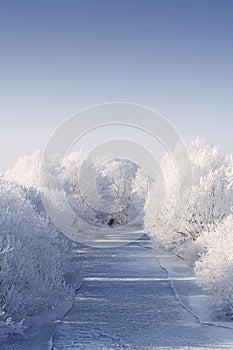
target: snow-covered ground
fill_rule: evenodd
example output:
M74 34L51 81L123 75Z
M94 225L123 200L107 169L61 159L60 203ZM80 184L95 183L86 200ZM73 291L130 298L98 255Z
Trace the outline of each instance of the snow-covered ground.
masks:
M57 323L57 327L50 341L50 348L54 350L70 349L95 350L108 350L179 349L233 349L233 324L208 324L208 320L203 311L209 298L196 286L192 271L181 259L153 248L148 238L145 236L133 243L115 248L106 247L100 248L80 247L79 253L83 258L83 266L82 270L83 284L74 301L74 305L64 318ZM111 229L112 240L122 240L122 230L119 237L116 229Z

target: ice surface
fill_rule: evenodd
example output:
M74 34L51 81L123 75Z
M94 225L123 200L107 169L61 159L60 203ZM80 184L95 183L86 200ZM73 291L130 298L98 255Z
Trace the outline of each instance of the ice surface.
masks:
M192 271L182 260L152 248L149 240L144 237L136 242L116 248L107 248L102 249L82 247L83 261L83 285L75 300L74 304L71 310L58 326L53 338L52 350L59 350L63 349L102 350L185 349L233 349L233 335L231 330L215 326L209 326L200 322L200 311L204 304L198 302L207 297L195 283ZM117 232L114 237L117 239Z

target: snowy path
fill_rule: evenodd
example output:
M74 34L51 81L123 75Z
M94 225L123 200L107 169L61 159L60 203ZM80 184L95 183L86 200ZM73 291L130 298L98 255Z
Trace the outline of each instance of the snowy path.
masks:
M188 276L178 279L169 279L167 270L161 265L161 261L169 261L169 257L164 256L161 252L150 249L150 241L142 239L138 242L116 248L95 249L91 248L81 248L79 253L83 255L83 285L76 297L74 305L71 310L58 325L53 338L53 350L70 349L93 350L111 350L192 349L233 349L232 330L216 327L204 326L189 312L180 303L183 297L184 305L188 299L185 290L189 290L188 284L194 282ZM173 282L185 288L182 296L182 289L180 298L174 293ZM174 270L179 268L179 263L175 260ZM117 239L117 235L113 235L113 239Z

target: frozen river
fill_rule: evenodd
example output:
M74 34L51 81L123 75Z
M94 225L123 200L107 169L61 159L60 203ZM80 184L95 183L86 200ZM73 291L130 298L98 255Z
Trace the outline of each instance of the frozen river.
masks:
M202 325L188 303L190 293L194 300L200 293L199 289L195 288L193 278L183 274L178 277L170 278L164 264L174 264L173 271L184 272L182 261L152 248L149 240L145 237L136 242L115 248L97 248L83 247L78 250L83 258L83 265L82 269L83 281L82 287L76 296L73 307L58 325L52 339L52 350L117 350L188 349L233 349L232 330L214 326ZM118 240L118 236L113 234L112 238Z

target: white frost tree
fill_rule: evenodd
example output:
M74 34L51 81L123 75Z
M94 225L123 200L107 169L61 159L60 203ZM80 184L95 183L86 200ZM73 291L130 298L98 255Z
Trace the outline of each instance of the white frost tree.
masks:
M150 234L166 248L173 249L177 251L184 250L189 243L197 239L204 229L208 229L208 225L217 223L231 212L232 204L233 200L232 195L232 187L230 183L232 180L231 172L232 166L232 158L222 156L218 148L209 145L203 140L198 138L192 142L188 148L188 152L190 159L190 164L192 172L192 179L188 186L182 186L179 193L183 206L178 209L184 211L178 224L172 220L168 225L163 224L168 221L171 213L175 208L176 203L174 199L178 193L176 186L176 178L177 174L172 166L172 161L167 155L162 163L162 169L164 174L167 196L161 215L162 219L157 220L154 225L150 224L154 221L153 214L155 203L160 194L158 189L160 178L158 178L158 184L154 184L157 190L154 194L154 200L148 208L145 214L145 226L150 232Z

